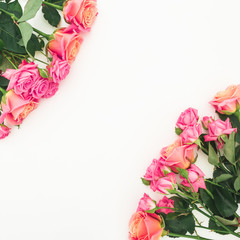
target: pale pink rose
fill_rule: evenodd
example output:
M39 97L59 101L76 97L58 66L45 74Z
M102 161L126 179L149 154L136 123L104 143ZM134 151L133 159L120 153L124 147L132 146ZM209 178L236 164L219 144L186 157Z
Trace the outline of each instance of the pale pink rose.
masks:
M145 211L154 209L156 206L156 204L145 192L144 195L140 200L138 206L137 211Z
M157 203L157 207L165 207L174 208L174 200L170 199L165 196ZM158 210L155 212L159 213L161 212L167 214L175 211L173 209L163 208L162 208Z
M54 54L55 54L62 60L67 60L69 64L73 62L75 59L78 53L83 40L79 33L78 33L77 29L70 25L69 27L56 30L54 33L54 39L50 40L47 47L49 52L53 55Z
M75 24L80 30L81 31L85 32L86 31L90 31L90 30L95 19L98 13L97 6L96 8L97 3L96 0L68 0L64 6L63 11L63 15L67 23Z
M31 91L31 96L36 99L39 99L44 96L47 92L49 88L49 80L45 78L39 78L33 85Z
M229 86L226 90L218 92L212 101L209 102L218 112L224 114L228 114L228 115L232 114L239 108L240 100L240 85L231 85L233 86Z
M69 73L70 69L70 65L66 60L62 60L55 54L53 54L53 59L50 65L48 66L47 67L48 70L53 82L58 83L64 79L66 78L66 77Z
M167 194L169 193L168 190L173 190L175 188L176 182L176 177L175 173L171 172L172 173L168 173L165 177L162 177L157 180L151 181L150 187L155 193L155 191L159 191L160 193Z
M53 82L49 82L48 89L43 97L44 98L49 98L53 96L58 91L59 85L58 83Z
M191 144L195 142L199 137L202 133L202 129L200 124L194 124L196 125L186 127L180 135L180 137L181 137L184 144Z
M5 101L1 102L2 111L2 115L0 117L0 123L6 122L7 123L11 125L20 125L24 119L28 116L28 114L32 111L37 107L38 103L37 101L32 101L24 99L20 96L16 94L13 90L11 90L6 93L5 97Z
M14 91L17 95L21 95L23 98L28 99L32 97L28 95L34 83L38 81L40 77L39 71L36 64L32 62L28 64L24 59L23 62L20 64L18 69L7 69L5 73L2 75L10 81L8 86L7 91L14 89Z
M205 174L194 164L193 163L189 169L187 169L188 173L189 180L191 183L195 192L198 192L199 188L207 189L206 188L206 187L204 179ZM181 180L182 179L184 180L180 183L183 185L191 188L191 186L188 181L188 180L180 176Z
M170 173L171 171L169 167L164 165L157 160L158 159L153 159L153 160L149 167L148 167L146 172L144 176L144 179L150 181L157 180L161 177L165 176L164 172L166 173Z
M0 139L2 139L8 136L10 132L10 128L2 124L1 123L0 130Z
M159 240L162 235L163 230L162 223L162 219L159 215L147 213L142 211L138 211L133 214L130 220L129 225L129 240Z
M184 169L188 168L195 159L195 155L194 151L197 146L196 144L188 145L184 145L180 136L173 144L163 148L161 151L161 163L168 166L174 171L175 171L177 167L183 168Z
M199 112L195 109L193 108L189 108L187 109L183 112L181 114L178 119L176 124L178 128L179 128L183 130L187 127L189 126L193 126L193 125L197 124L199 118L198 113Z
M211 117L206 116L204 117L203 117L202 121L202 125L204 129L208 130L209 123L213 122L215 120L210 116Z
M204 138L206 142L213 141L217 141L218 145L218 149L223 147L223 143L218 141L221 140L218 138L222 135L228 135L232 133L234 131L236 134L237 132L237 128L232 128L229 118L228 117L225 121L225 122L220 119L218 119L210 123L209 122L208 131L208 135L205 135Z

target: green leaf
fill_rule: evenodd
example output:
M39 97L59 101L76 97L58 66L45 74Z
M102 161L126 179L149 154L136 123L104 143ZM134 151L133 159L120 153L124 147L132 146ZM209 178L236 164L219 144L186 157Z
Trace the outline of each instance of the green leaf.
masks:
M240 189L240 176L239 176L235 179L234 184L234 188L236 191L237 193Z
M188 179L188 171L185 169L177 168L177 170L181 176L185 178L186 179Z
M5 72L7 68L8 69L13 69L14 68L10 62L4 57L2 58L2 62L0 66L0 70L3 72Z
M151 181L149 181L143 178L141 178L143 184L147 186L149 186L151 183Z
M173 233L184 234L185 234L188 232L191 234L193 234L195 229L195 224L194 219L192 214L185 215L187 216L182 215L171 220L165 219L165 225L166 223L165 229L168 230Z
M214 191L213 189L214 202L218 210L223 217L229 217L233 215L236 211L238 208L238 206L235 200L230 192L226 189L215 186Z
M235 163L235 132L232 132L230 135L228 140L226 140L226 141L223 148L224 155L229 162L233 164Z
M174 208L182 210L188 210L189 208L189 204L186 199L181 198L176 196L174 196L169 199L172 199L174 202Z
M45 0L48 2L53 3L60 6L63 6L63 2L64 4L65 0Z
M227 231L223 228L217 225L213 220L209 220L209 229L216 230L216 233L218 229L220 231L225 231L225 232ZM232 226L228 226L228 227L231 231L235 231L238 227ZM225 233L219 232L218 233L224 235L229 233Z
M26 50L27 48L28 41L30 40L30 39L32 35L33 29L31 25L29 23L25 22L21 22L20 24L19 22L19 26L18 24L22 37L25 48Z
M24 12L22 16L18 21L19 22L27 21L27 20L31 19L35 16L37 12L40 8L43 0L28 0L28 2L26 4L24 8Z
M216 215L215 217L214 215L214 217L226 226L230 226L237 225L239 224L237 218L236 217L232 220L226 219Z
M16 0L14 1L9 4L8 3L8 7L7 11L14 14L17 18L20 18L21 17L23 12L22 13L22 8L18 1L19 0Z
M176 127L175 129L175 133L178 135L179 135L184 131L181 129Z
M240 145L238 145L235 149L235 159L236 161L240 161Z
M58 12L55 8L45 5L43 5L42 10L42 12L45 14L43 15L45 19L49 22L49 24L55 27L57 27L60 22L61 18Z
M219 183L227 180L233 177L231 174L221 174L221 175L215 178L214 181L217 183Z
M209 149L208 162L213 165L218 165L219 161L219 158L217 154L212 146L210 142L209 143Z
M22 37L19 29L16 24L12 21L11 17L7 16L5 13L1 13L0 16L0 38L3 40L4 44L4 49L5 49L9 51L21 54L26 54L25 48L19 45L18 42Z
M205 189L200 188L200 196L205 205L211 210L213 214L220 215L220 214L217 208L216 208L214 200L208 193ZM215 186L207 182L205 182L206 186L208 190L208 191L212 193ZM207 179L210 180L211 182L211 179Z
M8 86L9 82L10 81L2 76L0 76L0 86L4 88Z

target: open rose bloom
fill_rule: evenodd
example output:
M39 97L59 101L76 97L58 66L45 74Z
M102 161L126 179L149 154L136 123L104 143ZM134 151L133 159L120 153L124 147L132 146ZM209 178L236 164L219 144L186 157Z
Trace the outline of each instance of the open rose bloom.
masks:
M239 108L240 104L240 85L231 85L233 86L229 86L226 90L218 92L212 101L210 101L210 103L218 112L222 114L226 114L230 115L234 113Z
M161 235L162 237L163 227L160 225L162 224L162 220L160 216L156 214L149 214L145 212L141 211L137 211L137 212L133 214L129 222L129 240L160 240Z
M84 32L86 31L90 31L93 23L98 13L97 6L96 8L97 3L96 0L68 0L65 4L63 10L63 14L65 19L67 23L75 24L79 29L79 30Z

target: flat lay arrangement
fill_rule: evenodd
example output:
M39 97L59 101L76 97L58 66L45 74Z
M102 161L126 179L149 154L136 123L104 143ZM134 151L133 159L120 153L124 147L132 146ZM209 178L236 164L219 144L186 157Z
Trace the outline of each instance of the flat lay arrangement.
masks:
M197 109L189 108L182 112L176 123L175 132L178 136L175 142L161 150L159 158L153 160L147 169L142 179L143 184L150 187L152 191L159 194L159 198L155 199L145 193L140 200L136 211L132 216L129 223L129 239L136 240L140 239L151 240L157 240L164 236L189 238L196 239L211 239L211 233L208 234L209 238L200 237L197 230L201 228L220 234L228 234L240 238L238 227L240 223L240 217L237 213L238 207L240 200L240 145L240 85L232 85L225 90L217 93L210 103L214 108L216 112L216 116L204 116L200 118ZM198 151L202 151L205 155L205 160L214 166L212 176L212 178L205 178L204 170L197 166ZM199 221L196 212L205 216L208 220L204 222Z
M71 66L77 55L84 38L84 33L89 32L98 13L96 4L96 0L71 0L65 1L49 0L45 1L41 0L28 0L23 10L18 0L6 0L0 2L0 72L1 70L0 83L1 112L0 121L0 139L4 138L9 135L12 127L21 125L23 121L33 110L37 108L42 98L50 98L56 93L62 80L66 78L70 70ZM37 11L41 11L46 20L46 24L50 24L57 29L51 34L47 34L35 28L27 22L36 16ZM68 27L57 28L62 18L68 23ZM44 66L40 67L39 63Z

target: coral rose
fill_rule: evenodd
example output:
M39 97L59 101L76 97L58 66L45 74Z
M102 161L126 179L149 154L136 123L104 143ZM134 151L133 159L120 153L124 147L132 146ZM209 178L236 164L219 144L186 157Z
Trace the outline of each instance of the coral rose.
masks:
M168 166L173 170L175 171L177 166L178 167L185 169L189 167L191 163L193 163L195 160L195 156L194 151L197 146L196 144L188 145L184 145L182 142L182 140L180 136L173 144L166 147L161 150L161 157L160 162Z
M78 27L80 31L90 31L92 25L98 13L96 5L98 5L97 4L96 0L68 0L64 6L63 11L63 15L67 23L75 24Z
M75 60L77 53L78 53L83 40L80 35L74 27L75 26L69 26L69 27L56 30L54 33L54 39L50 40L48 44L48 51L52 54L56 54L61 60L65 60L69 62L67 63L71 63Z
M188 177L190 182L192 185L195 192L198 192L199 188L207 189L206 188L206 184L205 186L204 178L202 178L206 175L195 165L193 163L189 169L187 169L188 173ZM191 188L191 186L188 181L188 180L180 176L181 180L182 179L184 180L180 183L183 185Z
M162 224L162 220L160 216L156 214L152 214L146 213L142 211L137 211L139 212L134 213L131 218L129 224L129 239L132 240L159 240L162 235L163 231L163 229L161 225Z
M137 211L145 211L154 209L156 206L155 202L145 193L144 192L144 196L140 199L138 206Z
M186 127L195 125L198 121L199 117L198 115L198 111L195 109L193 108L189 108L187 109L183 112L181 114L178 119L176 124L178 128L181 128L179 129L184 130Z
M157 203L157 207L169 207L167 208L162 208L156 211L158 213L162 212L163 213L167 214L175 211L172 209L168 209L170 208L174 208L174 200L170 199L165 196Z
M239 108L240 100L240 85L231 85L233 86L229 86L226 90L218 92L212 101L209 102L219 113L224 114L230 115L234 113Z
M5 98L6 99L1 102L2 111L2 115L0 117L0 123L6 122L11 125L20 125L25 118L27 117L30 112L34 110L37 106L38 102L23 99L22 97L18 95L12 90L11 90L6 93Z

